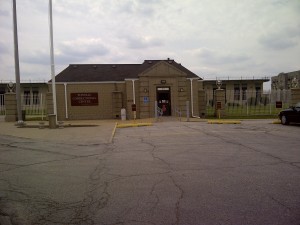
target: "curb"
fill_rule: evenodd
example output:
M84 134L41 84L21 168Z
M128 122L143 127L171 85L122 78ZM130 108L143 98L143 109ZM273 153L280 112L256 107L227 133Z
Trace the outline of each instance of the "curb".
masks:
M281 124L281 121L280 120L276 120L271 123L273 124Z
M134 123L132 124L117 124L116 127L118 128L122 128L135 127L148 126L152 126L152 123Z
M241 121L237 120L208 120L207 123L210 124L241 124Z
M111 139L110 137L109 143L112 143L113 142L113 138L114 138L117 126L118 123L116 121L114 128L112 132Z

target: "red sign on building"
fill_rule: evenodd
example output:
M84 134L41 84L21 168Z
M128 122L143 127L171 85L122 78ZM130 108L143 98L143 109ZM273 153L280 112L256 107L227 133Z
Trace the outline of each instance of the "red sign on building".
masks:
M71 106L97 106L98 104L98 93L71 93Z
M282 101L276 101L276 108L282 108Z

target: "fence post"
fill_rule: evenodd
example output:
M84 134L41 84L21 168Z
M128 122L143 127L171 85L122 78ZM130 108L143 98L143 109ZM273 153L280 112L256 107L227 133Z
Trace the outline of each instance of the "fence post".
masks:
M271 96L271 90L269 90L269 104L270 108L269 106L270 110L270 115L272 115L272 109Z

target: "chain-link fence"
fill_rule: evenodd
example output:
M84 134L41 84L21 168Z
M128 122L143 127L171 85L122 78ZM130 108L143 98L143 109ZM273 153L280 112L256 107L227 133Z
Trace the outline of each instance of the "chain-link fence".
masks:
M279 111L283 108L287 108L290 106L291 98L291 90L280 90L263 92L254 90L253 91L245 90L225 90L225 114L228 116L244 116L242 117L251 116L268 115L273 116L277 115ZM212 91L212 93L206 92L206 116L215 116L215 91Z

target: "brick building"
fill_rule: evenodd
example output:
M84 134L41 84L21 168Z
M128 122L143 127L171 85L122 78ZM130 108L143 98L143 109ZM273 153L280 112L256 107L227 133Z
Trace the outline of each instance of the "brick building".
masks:
M187 110L187 101L189 105L188 111L190 116L195 117L203 117L206 113L206 107L214 105L215 99L215 91L217 88L215 80L204 80L180 64L170 59L165 60L146 60L141 64L72 64L58 74L55 79L56 83L56 87L57 119L61 121L66 120L91 119L117 119L121 117L121 109L126 109L126 115L128 119L134 119L134 114L132 110L132 105L136 105L136 118L150 118L155 116L156 102L158 107L162 109L164 116L178 116L179 112L182 116L186 116ZM249 79L231 80L227 79L222 80L222 87L225 91L225 103L230 104L240 104L251 98L259 99L263 89L263 83L269 80L268 78L253 79ZM46 93L53 88L50 80L49 83L22 83L21 87L22 101L23 109L41 109L42 113L53 114L52 94ZM0 113L5 114L4 100L4 93L8 92L6 83L2 83L0 86L1 107L2 111ZM47 95L48 99L41 98ZM27 114L32 111L28 110Z
M58 120L74 119L111 119L120 118L121 108L127 109L127 117L133 119L132 105L136 104L136 118L147 118L155 116L155 102L157 101L158 106L162 109L165 115L173 115L179 111L186 116L186 102L190 101L190 115L197 116L204 112L204 105L201 109L201 102L204 102L203 90L201 78L180 64L171 59L165 60L146 60L141 64L71 64L56 76L57 112ZM199 101L201 97L203 100Z
M271 84L272 90L288 90L292 88L299 88L300 86L300 70L298 71L284 73L280 73L276 76L273 76L271 79Z

